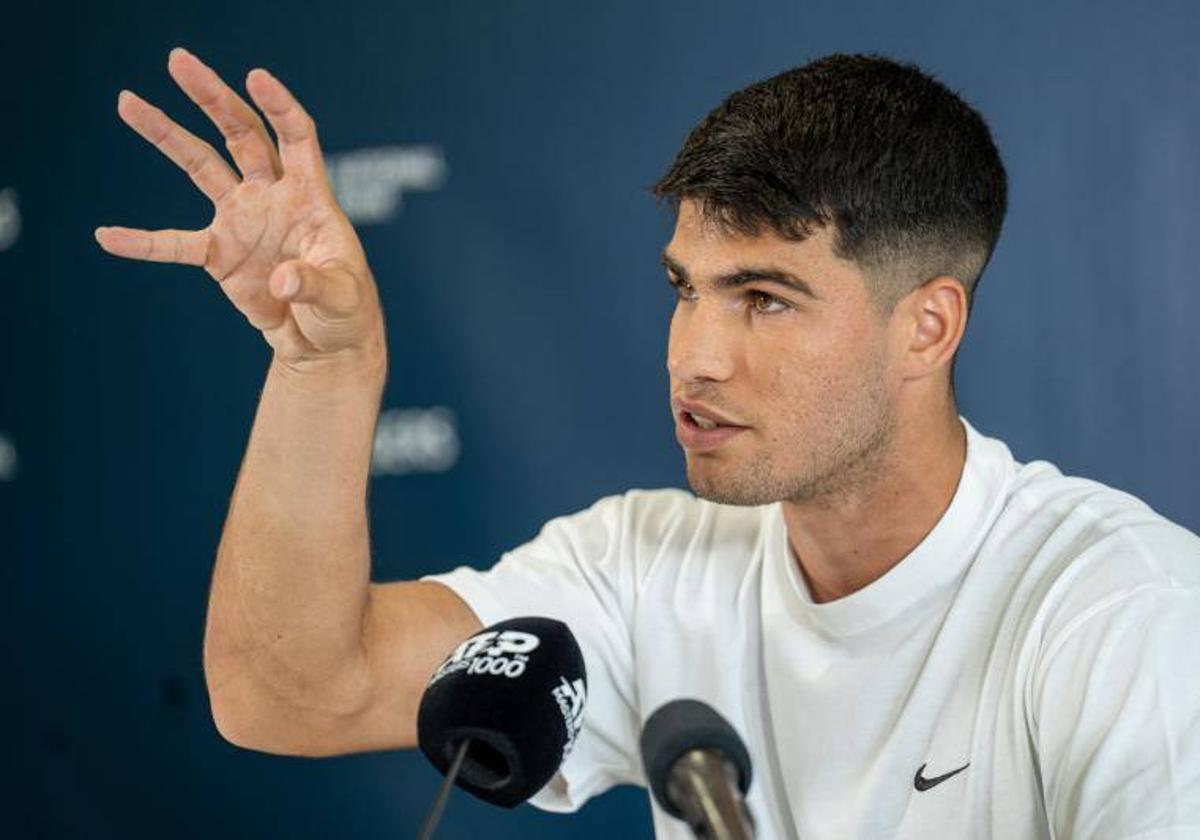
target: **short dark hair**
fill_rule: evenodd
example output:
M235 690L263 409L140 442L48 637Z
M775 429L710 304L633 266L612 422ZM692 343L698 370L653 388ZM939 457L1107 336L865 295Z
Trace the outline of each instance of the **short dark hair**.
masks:
M962 282L969 302L999 238L1007 203L1006 172L985 120L971 106L920 67L878 55L832 54L732 93L691 131L668 172L652 188L655 197L668 200L677 212L682 199L697 199L704 215L729 233L756 235L769 228L787 239L804 240L817 227L833 224L835 254L856 263L869 279L873 299L883 313L890 313L899 299L933 276L950 275Z

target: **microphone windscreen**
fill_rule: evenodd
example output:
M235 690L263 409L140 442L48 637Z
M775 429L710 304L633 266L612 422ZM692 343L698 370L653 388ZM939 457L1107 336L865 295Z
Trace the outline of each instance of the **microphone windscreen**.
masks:
M675 817L684 819L684 814L667 794L668 781L672 768L684 755L695 749L710 750L719 753L733 764L736 770L740 792L745 796L751 781L751 761L745 744L730 724L709 705L694 699L679 699L667 703L657 709L648 719L643 728L640 742L646 778L656 800L662 808Z
M564 622L542 617L519 617L494 624L462 642L434 673L421 700L417 720L419 748L441 773L447 773L462 742L471 741L455 783L484 801L510 808L522 803L550 781L573 746L581 725L586 693L586 675L582 654L572 633Z

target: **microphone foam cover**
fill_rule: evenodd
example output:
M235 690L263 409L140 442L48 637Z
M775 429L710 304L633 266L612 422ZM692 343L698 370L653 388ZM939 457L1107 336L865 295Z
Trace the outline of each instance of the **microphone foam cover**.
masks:
M656 800L663 809L679 819L684 819L684 814L667 796L667 783L672 769L678 760L693 749L708 749L719 753L733 764L736 770L740 792L745 795L751 783L751 762L746 746L731 725L709 705L694 699L679 699L667 703L657 709L644 724L640 741L646 778Z
M586 694L586 675L582 654L566 623L543 617L520 617L496 623L462 642L435 672L425 690L418 711L418 742L421 750L440 772L446 775L463 740L471 742L456 781L457 786L490 803L510 808L522 803L550 781L569 752L580 729Z

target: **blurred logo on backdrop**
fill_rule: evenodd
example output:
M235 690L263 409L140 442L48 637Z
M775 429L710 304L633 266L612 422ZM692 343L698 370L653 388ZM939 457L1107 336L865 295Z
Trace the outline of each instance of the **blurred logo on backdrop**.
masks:
M0 189L0 251L7 250L15 244L20 234L21 224L16 188L9 188Z
M0 431L0 481L11 481L16 478L18 461L16 447L7 435Z
M385 223L395 218L401 207L405 192L436 190L445 182L447 167L442 150L434 146L384 146L333 153L326 156L326 168L337 200L351 222L357 225ZM398 475L446 472L457 462L460 446L455 415L446 407L437 407L390 409L380 412L375 434L371 468L372 475Z
M390 409L380 412L375 435L371 471L373 475L402 475L416 473L436 473L448 471L456 463L460 450L456 418L450 409L440 406L425 408Z
M337 200L353 224L377 224L393 220L401 207L404 193L415 190L430 191L439 188L445 179L447 168L442 149L432 146L388 146L353 150L326 155L326 166Z

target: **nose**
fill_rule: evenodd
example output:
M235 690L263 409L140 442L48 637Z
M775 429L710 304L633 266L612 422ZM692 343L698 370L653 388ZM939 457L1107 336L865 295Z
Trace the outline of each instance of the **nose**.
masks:
M727 380L733 373L736 365L737 341L735 318L729 313L723 312L716 302L706 302L703 298L691 304L681 304L676 307L670 326L667 359L667 368L672 378L681 382Z

